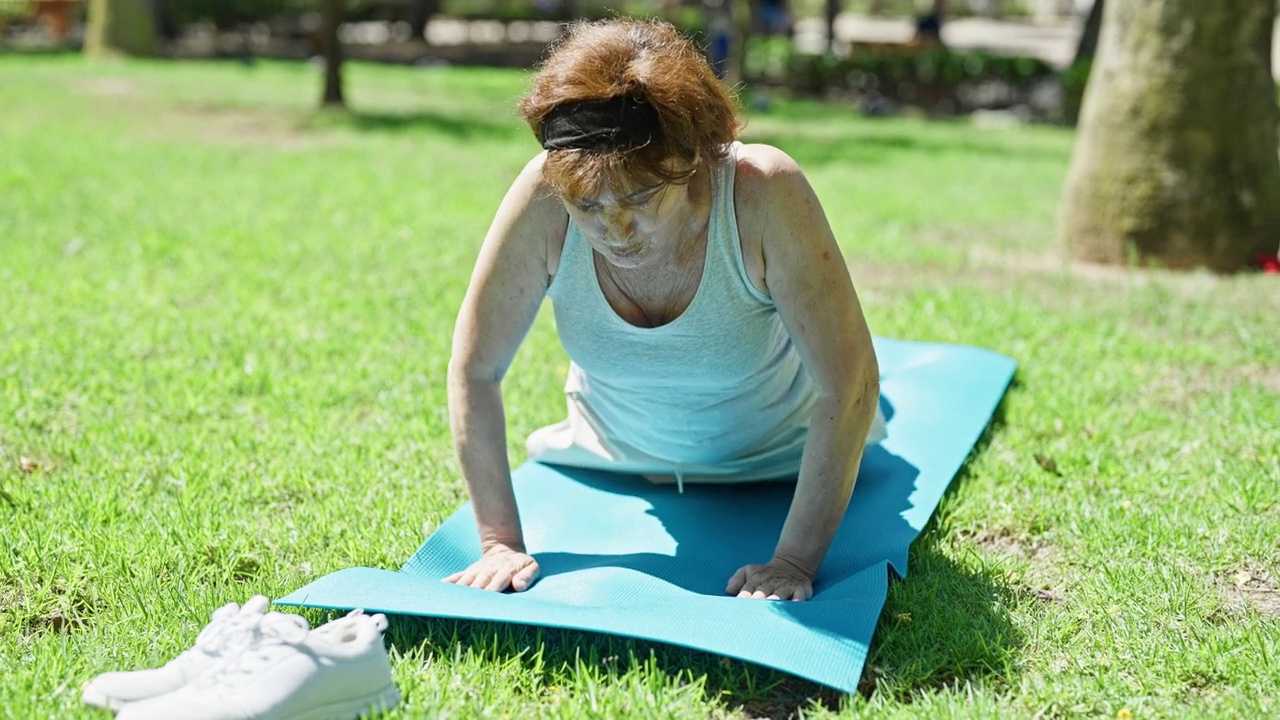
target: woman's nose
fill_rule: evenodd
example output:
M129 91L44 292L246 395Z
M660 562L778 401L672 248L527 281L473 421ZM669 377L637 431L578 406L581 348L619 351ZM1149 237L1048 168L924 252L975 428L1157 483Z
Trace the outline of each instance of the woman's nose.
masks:
M616 208L606 213L606 224L614 236L624 239L629 238L634 232L635 227L633 213L629 210L621 208Z

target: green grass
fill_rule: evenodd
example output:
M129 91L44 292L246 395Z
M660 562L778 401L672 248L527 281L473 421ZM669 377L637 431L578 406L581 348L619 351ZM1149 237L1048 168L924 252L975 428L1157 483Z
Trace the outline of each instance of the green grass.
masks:
M448 436L444 380L452 324L480 239L507 184L536 147L513 114L525 78L514 72L352 66L348 83L355 115L314 114L319 76L300 64L86 64L76 57L0 57L0 630L0 718L98 718L78 705L78 686L96 672L158 664L186 647L217 605L259 593L274 597L347 565L397 567L465 497ZM394 670L407 702L390 717L1118 717L1262 717L1280 714L1280 393L1280 293L1276 278L1076 268L1053 243L1053 222L1073 137L1061 129L980 130L965 124L859 120L847 109L781 101L750 118L748 136L777 143L803 163L829 212L877 335L978 344L1015 356L1021 369L998 417L911 554L911 579L892 586L859 695L845 697L764 669L664 646L560 631L405 619L392 624ZM564 358L545 312L520 353L506 387L511 455L519 462L526 433L561 416Z

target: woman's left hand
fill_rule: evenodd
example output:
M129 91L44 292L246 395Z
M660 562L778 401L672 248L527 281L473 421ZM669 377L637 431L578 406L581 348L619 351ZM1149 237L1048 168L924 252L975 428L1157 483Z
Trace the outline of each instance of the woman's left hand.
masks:
M801 601L810 599L813 595L811 575L789 562L775 558L766 563L747 565L739 569L729 581L726 592L741 598L754 598L776 600L790 600Z

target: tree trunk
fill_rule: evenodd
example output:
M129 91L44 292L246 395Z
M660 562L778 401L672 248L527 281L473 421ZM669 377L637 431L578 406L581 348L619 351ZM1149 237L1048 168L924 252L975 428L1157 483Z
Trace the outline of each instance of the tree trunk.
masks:
M941 31L948 9L947 0L931 0L929 13L917 16L915 33L909 44L911 47L918 48L941 47L944 45L941 35Z
M1275 34L1272 30L1264 33L1260 32L1255 34L1256 49L1266 69L1268 76L1273 85L1275 82L1275 78L1272 71L1273 65L1273 46L1275 42ZM1274 24L1277 18L1271 15L1266 22ZM1275 11L1280 14L1280 0L1277 0Z
M836 21L842 9L842 4L841 0L825 0L824 7L824 18L827 42L826 51L828 55L834 55L837 41L836 32Z
M556 7L563 21L570 22L587 17L587 9L583 0L560 0Z
M440 7L440 0L411 0L409 21L412 38L415 41L421 42L425 40L425 33L431 16L438 14Z
M324 0L323 8L322 47L325 69L325 75L322 105L328 107L345 107L342 77L343 51L339 35L339 29L345 16L345 0Z
M1094 0L1084 24L1081 36L1078 42L1073 64L1092 59L1095 54L1099 37L1103 12L1105 5L1105 0Z
M150 7L157 36L167 42L172 42L180 37L182 30L175 18L170 6L173 0L150 0Z
M1129 0L1106 3L1098 49L1085 98L1075 151L1066 185L1059 225L1059 237L1076 259L1121 265L1131 258L1174 268L1205 266L1221 272L1249 267L1258 253L1274 252L1280 240L1280 160L1277 155L1277 103L1268 63L1258 51L1264 36L1269 44L1276 15L1276 0Z
M155 27L150 11L150 0L89 0L88 13L88 26L85 38L84 53L91 56L116 55L151 56L155 49Z
M729 0L731 4L732 21L734 28L730 54L728 72L725 80L732 86L737 86L746 81L746 65L747 47L751 37L755 14L753 6L757 0Z

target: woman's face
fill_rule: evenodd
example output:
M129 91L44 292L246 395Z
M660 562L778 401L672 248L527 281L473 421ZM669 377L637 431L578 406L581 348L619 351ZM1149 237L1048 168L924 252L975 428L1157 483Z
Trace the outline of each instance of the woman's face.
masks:
M598 193L562 200L573 221L579 226L591 246L613 265L625 268L641 267L660 257L665 257L682 236L682 225L688 218L688 185L662 184L603 183Z

